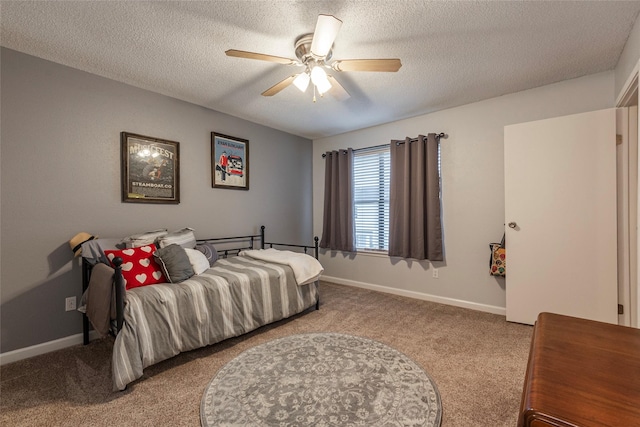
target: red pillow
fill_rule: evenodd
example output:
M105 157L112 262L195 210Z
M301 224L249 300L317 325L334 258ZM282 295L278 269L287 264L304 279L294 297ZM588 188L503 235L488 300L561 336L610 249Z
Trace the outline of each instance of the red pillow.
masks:
M122 250L106 250L104 251L112 266L115 267L112 260L116 257L121 257L123 261L122 266L122 273L125 283L125 287L127 290L132 288L166 282L167 281L160 267L155 260L153 255L157 247L153 244L135 248L130 248Z

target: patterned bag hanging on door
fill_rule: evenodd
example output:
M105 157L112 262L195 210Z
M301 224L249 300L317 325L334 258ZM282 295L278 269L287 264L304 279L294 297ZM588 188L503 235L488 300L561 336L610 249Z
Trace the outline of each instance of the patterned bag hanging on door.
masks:
M490 269L490 274L494 276L506 277L506 255L505 238L504 234L501 243L493 243L489 244L491 250Z

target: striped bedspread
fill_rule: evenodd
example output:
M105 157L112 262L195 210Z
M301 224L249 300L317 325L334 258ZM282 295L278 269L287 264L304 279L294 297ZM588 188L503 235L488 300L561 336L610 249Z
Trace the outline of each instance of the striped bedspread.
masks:
M145 368L183 352L219 342L228 338L241 335L269 323L297 314L314 305L318 297L316 283L298 286L291 268L285 265L269 263L247 257L234 257L226 259L219 259L210 270L178 284L161 284L136 288L127 291L124 315L124 324L115 341L112 361L114 390L124 390L127 384L141 377Z

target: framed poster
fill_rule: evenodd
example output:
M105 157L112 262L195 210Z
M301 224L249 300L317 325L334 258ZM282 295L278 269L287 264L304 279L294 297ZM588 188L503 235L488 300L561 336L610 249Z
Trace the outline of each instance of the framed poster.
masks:
M179 143L125 132L121 132L121 143L122 201L137 203L157 203L176 204L180 203L179 190Z
M249 190L249 141L247 140L212 132L211 137L212 184L212 188L223 188L243 190Z

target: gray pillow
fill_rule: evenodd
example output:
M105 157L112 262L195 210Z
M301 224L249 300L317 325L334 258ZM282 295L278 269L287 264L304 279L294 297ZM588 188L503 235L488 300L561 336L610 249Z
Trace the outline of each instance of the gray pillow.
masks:
M184 248L177 244L172 244L158 250L153 254L170 283L179 283L193 276L195 273L186 252Z
M209 262L209 266L212 267L215 262L216 262L218 258L218 254L213 244L205 242L206 243L197 244L195 249L201 252L205 255Z

